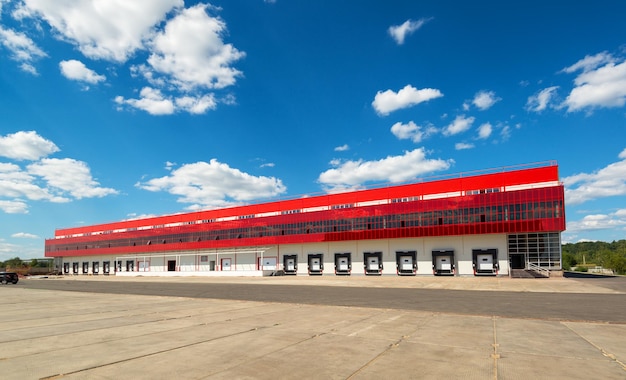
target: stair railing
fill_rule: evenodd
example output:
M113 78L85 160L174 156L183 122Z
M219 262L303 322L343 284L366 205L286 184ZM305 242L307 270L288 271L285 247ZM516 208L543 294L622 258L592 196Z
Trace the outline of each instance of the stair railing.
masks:
M533 271L541 276L549 278L550 276L550 271L547 269L533 263L529 262L526 263L526 268Z

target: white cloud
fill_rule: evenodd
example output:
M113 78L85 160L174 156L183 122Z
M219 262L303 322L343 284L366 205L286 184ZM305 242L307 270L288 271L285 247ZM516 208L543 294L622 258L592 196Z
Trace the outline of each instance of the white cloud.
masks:
M248 174L212 159L209 163L201 162L183 165L179 168L172 171L170 175L149 180L143 183L138 183L137 187L150 191L165 191L179 197L177 202L193 204L188 209L212 208L223 207L238 204L256 199L273 197L284 193L286 189L281 180L273 177L255 176Z
M327 191L335 191L350 188L357 188L368 182L401 182L411 180L427 173L448 169L454 160L430 159L426 159L426 152L423 148L419 148L412 151L408 151L399 156L391 156L375 161L365 161L361 160L353 161L335 161L333 162L337 167L328 170L320 174L318 181L324 186Z
M533 95L528 98L526 105L526 109L530 111L536 112L540 112L544 110L548 107L552 105L554 108L553 102L556 95L556 90L560 87L556 86L552 86L544 89Z
M165 169L169 171L171 171L176 165L177 164L169 161L166 161L165 165Z
M87 57L94 59L101 59L124 63L136 50L144 48L144 42L153 32L153 28L166 17L167 13L173 9L184 6L183 0L135 0L131 1L121 0L94 1L90 0L62 1L33 0L24 0L22 7L19 11L22 17L42 18L57 32L61 39L73 43Z
M466 131L470 129L475 119L474 117L467 117L464 115L458 115L454 121L443 129L443 136L449 136L456 135Z
M125 99L121 96L115 97L115 102L120 105L129 105L132 107L143 110L153 115L168 115L173 114L175 110L175 106L173 101L165 97L159 89L148 87L144 87L140 92L140 99Z
M45 158L38 162L28 165L27 170L29 174L36 175L43 178L54 191L65 193L69 193L72 197L77 199L97 197L102 197L118 193L115 189L100 187L99 183L92 178L89 168L86 163L69 158L59 159Z
M567 204L573 205L582 203L599 198L623 195L626 195L626 148L619 155L620 160L592 173L581 173L566 177L562 179L565 186L565 199Z
M118 110L137 109L156 115L168 115L177 112L200 114L216 109L218 104L235 105L234 94L217 95L206 90L216 91L235 84L242 72L233 67L233 63L244 57L245 53L223 41L227 33L226 23L220 18L209 14L220 9L204 2L185 9L184 0L113 0L105 1L83 0L52 2L45 0L24 0L12 5L14 18L20 21L31 20L36 24L34 29L43 30L41 24L46 23L52 28L54 36L62 42L73 44L85 57L117 63L124 63L133 58L138 58L130 66L131 76L134 80L142 82L135 87L135 92L142 88L139 98L121 94L115 97L115 102L119 105ZM45 55L26 34L0 28L0 44L4 45L11 51L23 70L37 74L33 61ZM105 81L106 77L86 67L85 60L67 60L60 63L61 73L69 79L91 84Z
M590 71L597 68L598 66L606 64L614 61L612 55L605 51L597 54L593 56L588 55L574 64L570 66L563 69L562 71L566 73L572 73L581 70L584 72Z
M35 67L31 64L35 61L48 55L36 45L28 36L23 33L13 31L9 29L5 29L0 26L0 45L1 45L11 52L11 57L14 61L21 62L20 66L22 70L36 75L37 73Z
M404 24L391 26L388 28L388 32L398 45L402 45L406 37L421 28L424 24L433 18L423 18L416 21L410 19L402 23Z
M0 136L0 156L16 160L36 160L38 159L59 151L59 148L52 142L40 136L34 131L21 131L4 136Z
M493 91L481 91L475 94L474 98L472 102L478 109L482 110L486 110L492 107L496 103L502 99L497 97Z
M207 94L199 96L184 96L176 98L164 95L160 89L149 87L145 87L140 91L138 99L126 99L120 95L115 98L115 102L121 106L125 105L148 112L153 115L170 115L181 110L192 114L202 114L209 110L213 110L218 106L214 94Z
M62 73L65 77L69 79L92 84L96 84L106 80L106 76L97 74L96 72L92 70L87 68L83 63L77 60L69 60L65 61L61 61L59 65Z
M480 125L478 129L478 138L481 139L486 139L492 134L493 128L491 124L489 123L485 123L481 125Z
M427 88L419 90L410 85L406 85L403 89L399 90L397 93L389 89L383 92L378 91L372 104L373 107L379 115L385 116L394 111L401 109L406 108L437 98L444 96L438 89Z
M343 144L345 145L338 146L334 148L334 151L339 151L337 152L345 151L349 150L349 148L348 144Z
M7 212L15 213L20 212L27 212L27 205L23 198L36 201L45 200L57 203L66 202L70 199L58 195L52 194L45 186L38 183L38 178L23 170L18 165L7 163L0 163L0 197L10 199L4 199L2 208Z
M0 209L6 213L28 213L28 201L47 201L57 203L69 202L73 199L77 199L93 197L101 197L112 194L117 194L116 190L102 187L92 178L88 166L83 162L70 159L61 159L41 158L60 150L53 142L43 138L33 131L22 131L0 137L0 155L15 160L28 160L33 162L24 168L14 163L6 163L0 162Z
M24 214L28 213L28 206L25 201L17 200L0 200L0 210L8 214Z
M577 233L587 231L591 231L622 228L626 227L626 209L620 209L615 212L607 214L593 214L584 216L581 220L573 221L568 222L566 229L568 233Z
M189 96L185 96L175 99L175 103L179 110L180 109L186 111L192 114L202 114L209 110L213 110L216 108L217 104L214 94L207 94L197 97Z
M23 254L23 250L17 245L8 243L3 240L5 239L0 239L0 261L4 261L15 257L19 257L20 254ZM0 202L0 207L2 207L1 204Z
M405 139L409 139L416 143L422 142L422 139L435 132L433 127L429 127L425 130L420 126L416 125L413 121L408 122L410 123L405 124L398 122L391 127L391 131L394 136L401 140Z
M33 234L21 232L19 233L15 233L11 235L11 237L16 238L36 239L39 239L39 236Z
M461 142L462 143L456 143L455 146L455 150L465 150L472 149L475 147L474 144L469 143L465 143Z
M578 111L585 109L623 107L626 103L626 59L618 59L605 52L592 56L587 56L573 65L562 70L567 73L582 71L574 80L575 86L565 100L563 106L567 107L568 112Z
M193 7L185 9L167 23L163 32L157 34L151 44L153 50L148 62L156 72L170 76L172 82L182 89L192 90L196 88L219 89L233 85L236 79L243 74L229 65L246 55L239 51L230 44L224 44L222 37L226 29L226 24L219 18L209 16L206 11L209 6L205 4L199 4Z

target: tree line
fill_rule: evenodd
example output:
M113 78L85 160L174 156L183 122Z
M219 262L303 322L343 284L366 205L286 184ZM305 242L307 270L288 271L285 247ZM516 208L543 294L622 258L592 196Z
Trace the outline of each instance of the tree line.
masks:
M589 242L568 243L562 245L562 254L563 270L569 270L574 269L580 271L586 271L589 267L600 266L606 269L610 269L616 274L626 275L626 240L621 240L608 243L598 241L594 242L588 241Z
M23 260L18 257L14 257L5 261L4 262L0 261L0 268L5 269L12 269L12 270L28 268L49 268L52 259L37 259Z

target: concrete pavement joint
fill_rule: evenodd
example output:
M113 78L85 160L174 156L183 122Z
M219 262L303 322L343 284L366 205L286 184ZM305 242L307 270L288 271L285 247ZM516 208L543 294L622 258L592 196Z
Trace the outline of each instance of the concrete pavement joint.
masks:
M218 337L208 339L183 345L153 352L123 359L99 365L89 367L65 373L57 374L40 378L40 380L47 380L60 378L66 376L97 369L132 361L178 350L199 345L210 342L228 338L253 332L255 332L261 329L270 328L268 327L255 327L250 329Z
M428 321L432 320L436 316L433 313L425 324L419 326L409 334L402 335L400 338L393 343L388 345L386 348L354 372L351 375L347 377L347 380L352 379L364 370L370 366L376 361L383 356L391 351L391 350L399 347L401 343L405 341L415 334L415 333L423 328L423 326L428 326Z
M402 342L410 336L404 335L406 336L403 336L398 340L396 342L389 345L383 350L354 372L347 377L346 379L348 380L352 379L357 375L376 361L382 356L384 355L391 350L399 346L401 342Z
M603 348L597 345L574 330L571 327L564 323L562 323L565 327L581 338L599 351L600 351L601 354L617 364L622 368L622 370L626 371L626 363L625 363L621 361L613 354L608 352Z
M500 358L500 354L498 352L498 348L499 346L497 338L497 328L496 324L497 318L496 316L492 316L493 326L493 349L494 351L492 355L493 361L493 366L494 380L498 380L498 359Z
M309 337L293 343L287 345L273 351L267 352L267 353L255 358L255 361L274 354L287 349L301 344L318 338L325 335L330 334L327 332L318 333L313 335ZM238 364L207 375L200 379L204 379L212 377L218 374L233 370L242 364ZM275 325L271 327L278 326ZM244 364L249 364L248 362Z

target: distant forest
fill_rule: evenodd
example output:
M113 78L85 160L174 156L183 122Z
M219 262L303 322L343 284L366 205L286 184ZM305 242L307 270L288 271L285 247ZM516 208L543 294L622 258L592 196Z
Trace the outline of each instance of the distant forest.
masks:
M596 266L601 266L604 268L613 270L615 274L626 275L626 240L620 240L609 243L605 242L588 242L570 243L562 245L563 265L563 270L570 270L585 271Z

